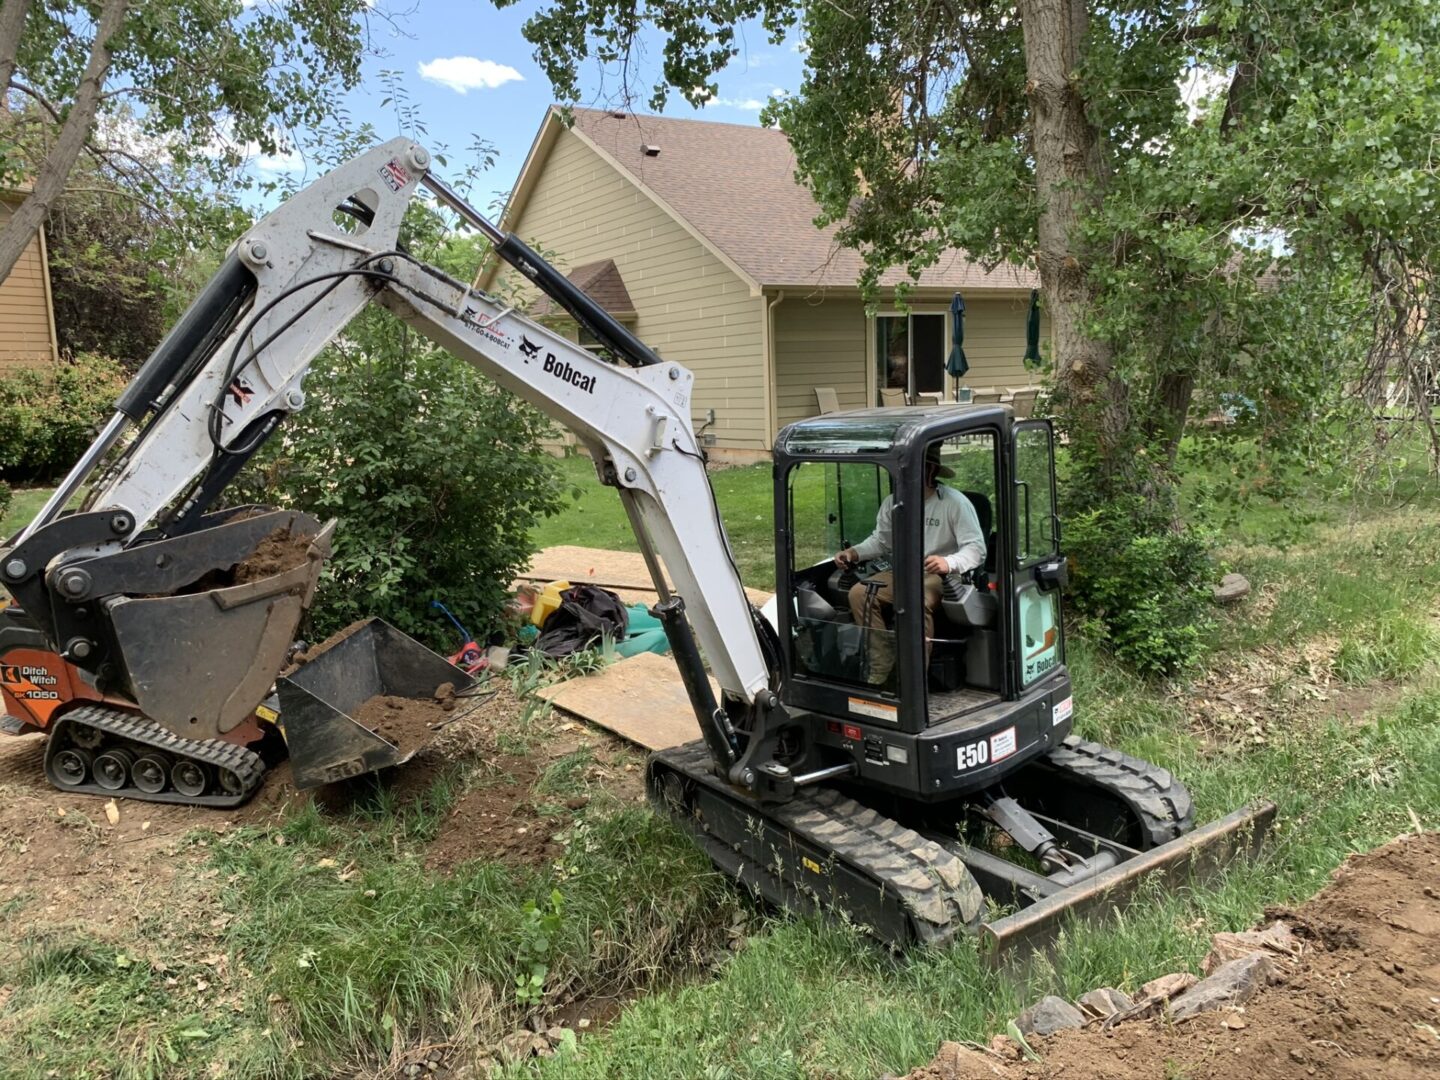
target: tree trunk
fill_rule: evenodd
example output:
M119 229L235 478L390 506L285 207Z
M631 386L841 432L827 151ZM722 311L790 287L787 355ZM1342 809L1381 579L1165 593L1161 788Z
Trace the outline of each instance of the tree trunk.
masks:
M1096 299L1076 237L1078 221L1090 202L1097 198L1106 175L1099 132L1090 124L1078 82L1088 21L1085 0L1019 0L1032 122L1032 146L1039 203L1037 262L1055 344L1057 390L1071 411L1087 414L1086 427L1093 431L1103 473L1116 477L1128 471L1130 455L1122 450L1130 414L1127 387L1113 374L1113 353L1108 344L1087 335L1085 323Z
M105 0L98 19L95 36L85 70L55 145L34 180L32 192L21 204L0 234L0 282L7 277L37 230L42 226L53 204L63 191L70 172L89 138L111 60L111 40L120 29L128 6L128 0ZM8 2L4 13L10 13Z
M0 10L0 114L8 111L6 104L8 88L16 66L19 46L26 17L31 6L31 0L5 0Z

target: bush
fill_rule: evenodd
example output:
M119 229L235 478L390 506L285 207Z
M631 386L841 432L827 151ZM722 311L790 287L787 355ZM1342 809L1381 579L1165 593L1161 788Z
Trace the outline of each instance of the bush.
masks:
M97 428L112 412L114 403L127 382L121 363L100 354L83 353L58 364L23 370L0 379L0 477L11 482L41 483L62 476L90 444Z
M473 633L481 634L496 623L511 580L529 558L533 520L559 509L560 481L555 461L538 446L551 427L539 413L484 379L467 364L419 339L386 313L371 310L350 325L344 347L330 349L316 361L306 382L307 406L282 429L232 489L232 497L299 509L338 522L334 545L312 613L312 636L321 637L359 618L376 615L439 648L454 641L454 632L431 608L432 599L446 603Z
M10 485L0 480L0 519L4 518L8 512L13 499L13 493ZM3 534L0 534L0 539L4 538Z
M1072 561L1072 598L1077 611L1090 622L1089 628L1118 658L1145 674L1164 675L1181 670L1198 657L1206 630L1210 627L1210 583L1214 575L1207 537L1201 528L1176 526L1150 509L1139 496L1117 499L1065 519L1064 546Z

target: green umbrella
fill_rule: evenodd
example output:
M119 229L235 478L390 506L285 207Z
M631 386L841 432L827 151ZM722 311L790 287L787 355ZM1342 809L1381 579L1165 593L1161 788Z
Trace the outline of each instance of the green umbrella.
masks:
M1026 325L1026 345L1023 362L1027 368L1039 367L1042 361L1039 348L1040 336L1040 322L1039 291L1032 289L1030 304Z
M955 292L951 305L952 323L952 347L945 369L956 381L957 387L956 398L958 398L958 381L968 371L969 365L963 348L965 303L960 293Z

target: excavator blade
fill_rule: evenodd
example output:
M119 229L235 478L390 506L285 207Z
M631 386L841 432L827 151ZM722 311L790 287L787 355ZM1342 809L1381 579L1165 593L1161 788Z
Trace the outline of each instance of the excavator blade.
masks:
M992 967L1048 949L1065 923L1092 913L1124 909L1146 883L1154 882L1167 889L1182 882L1197 882L1213 875L1234 859L1255 857L1276 815L1276 805L1265 800L1242 808L1157 847L1131 855L1117 865L1043 897L1005 917L982 923L978 929L982 956ZM971 858L961 857L989 893L986 876Z
M346 779L401 764L413 757L438 731L405 710L397 709L394 724L363 724L356 714L374 715L373 699L403 699L438 706L437 691L449 683L441 698L463 693L475 683L472 677L381 619L373 618L310 653L301 667L276 681L280 715L287 743L294 782L302 789ZM407 717L402 731L401 716Z

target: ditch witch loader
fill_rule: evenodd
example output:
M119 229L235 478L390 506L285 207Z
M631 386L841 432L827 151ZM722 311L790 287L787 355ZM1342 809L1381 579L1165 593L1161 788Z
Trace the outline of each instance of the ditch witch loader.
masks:
M117 402L114 416L34 521L0 548L0 579L16 603L0 613L5 732L47 734L46 773L60 789L210 805L235 805L256 790L278 725L302 787L357 775L403 761L407 751L355 719L375 694L426 697L444 680L465 688L465 675L384 624L375 621L279 678L330 543L331 527L297 512L211 508L240 468L304 401L307 365L367 303L376 303L573 431L625 507L660 597L657 605L703 738L650 759L648 789L726 873L774 903L801 909L839 909L894 944L939 943L978 928L996 947L1047 933L1062 914L1117 897L1140 877L1222 857L1259 839L1274 810L1257 806L1195 830L1189 794L1167 771L1077 737L1061 615L1065 565L1055 507L1052 433L1047 421L1018 422L1005 406L872 409L797 422L778 435L774 462L778 604L768 620L746 600L691 425L692 373L658 356L514 236L500 232L430 172L427 151L401 138L353 159L298 193L247 233ZM420 185L487 237L498 255L567 311L609 354L595 354L407 254L397 243L403 213ZM971 567L926 578L927 493L937 478L973 512ZM852 558L881 513L890 524L883 557ZM1017 913L981 926L987 896ZM857 619L856 596L878 601Z

